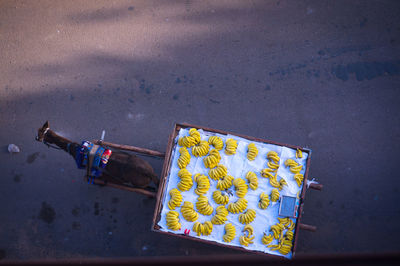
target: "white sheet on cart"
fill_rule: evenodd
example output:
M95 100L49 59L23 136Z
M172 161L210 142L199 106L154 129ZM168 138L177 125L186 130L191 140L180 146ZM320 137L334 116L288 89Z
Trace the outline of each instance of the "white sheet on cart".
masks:
M252 141L232 135L222 135L200 130L202 140L208 140L209 136L216 135L221 137L225 144L226 139L231 138L236 139L238 143L237 151L235 155L226 155L224 150L220 151L221 157L220 164L225 165L228 169L228 174L236 178L241 178L248 182L245 178L248 171L252 171L257 174L258 180L258 188L254 191L249 188L245 197L248 201L248 208L255 209L257 214L255 219L251 224L254 229L254 243L244 248L282 256L278 251L272 251L264 245L261 241L264 232L269 233L270 226L277 223L279 203L275 203L271 202L269 207L265 210L258 208L259 196L262 192L270 194L273 188L269 183L269 179L265 178L260 175L260 171L268 166L266 156L269 151L276 151L279 155L281 159L278 171L278 176L285 179L288 184L280 193L281 195L296 196L302 187L299 188L293 177L293 174L283 165L287 158L295 158L296 150L276 145ZM162 231L167 231L176 234L184 234L185 229L191 229L189 235L195 237L206 240L213 241L226 245L243 247L239 242L239 236L243 234L242 232L244 225L238 222L238 218L239 214L233 214L229 213L227 223L232 223L236 228L236 237L231 243L227 243L222 240L223 235L225 234L224 225L213 225L213 230L210 236L198 236L192 229L194 222L187 222L182 216L178 207L176 210L180 215L181 230L175 231L169 230L166 225L165 215L168 211L169 191L177 186L180 180L177 174L180 169L177 165L177 161L180 155L178 151L180 147L177 143L178 138L188 135L188 129L181 129L175 140L175 145L172 154L172 162L163 199L163 208L161 212L161 218L158 224ZM205 157L197 158L191 154L191 149L188 149L191 155L191 160L189 164L186 168L193 174L200 173L208 176L208 169L204 167L203 158ZM217 182L209 178L210 182L210 190L205 194L214 209L212 216L206 216L199 214L199 218L197 221L202 223L210 219L215 213L215 208L218 206L212 198L212 194L216 189ZM250 142L254 142L259 151L258 155L254 161L247 160L247 147ZM193 192L196 187L195 181L193 187L188 191L182 193L183 201L190 201L195 205L198 196ZM308 154L303 152L303 158L295 160L303 165L302 174L305 172L305 165ZM235 195L230 197L230 203L235 201L239 198ZM292 258L292 252L283 257ZM276 244L278 240L274 240L271 244Z

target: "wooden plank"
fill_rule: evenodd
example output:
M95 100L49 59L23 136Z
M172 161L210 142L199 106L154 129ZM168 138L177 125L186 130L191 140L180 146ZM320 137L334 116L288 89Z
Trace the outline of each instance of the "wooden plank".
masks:
M104 185L115 188L123 190L127 190L127 191L139 193L145 195L149 197L156 197L156 193L143 189L139 188L135 188L123 185L121 185L109 182L105 183L103 180L99 179L94 179L94 183L100 185Z
M306 163L306 171L304 177L303 186L300 197L300 204L296 221L296 228L294 236L294 243L292 251L293 257L294 257L297 244L298 233L300 224L301 215L306 189L306 185L305 183L308 177L309 167L310 166L311 150L300 146L285 144L254 137L234 133L205 127L201 126L184 123L181 124L177 123L175 124L167 146L166 155L163 167L163 172L160 178L160 185L157 197L157 202L153 220L152 231L158 232L164 234L182 238L189 239L209 244L213 244L229 248L248 252L282 259L283 257L276 255L269 254L259 251L246 250L245 248L228 246L223 244L207 240L199 239L194 237L176 234L159 230L159 226L157 224L160 219L160 213L162 209L162 200L164 197L166 181L169 174L172 149L173 149L173 141L181 128L193 128L202 129L206 131L227 135L228 134L244 138L249 140L271 144L282 146L294 149L299 149L308 154L308 157Z

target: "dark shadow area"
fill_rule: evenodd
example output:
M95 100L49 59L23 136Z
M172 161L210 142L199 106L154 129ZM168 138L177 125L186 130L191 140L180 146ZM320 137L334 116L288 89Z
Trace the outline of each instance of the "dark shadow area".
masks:
M383 63L400 61L398 2L394 1L378 2L348 2L311 1L291 3L286 1L266 2L258 1L235 5L199 4L188 2L161 4L157 8L143 2L118 8L86 10L80 13L65 14L63 23L79 22L101 27L110 21L129 19L134 12L140 12L149 32L158 30L155 39L122 29L121 34L132 36L130 49L109 52L98 49L82 49L59 62L51 60L28 67L23 66L9 79L11 84L2 84L0 102L0 142L3 146L13 142L21 148L20 154L0 153L0 201L8 203L1 206L0 258L9 259L161 256L230 255L238 251L167 236L149 231L156 201L137 194L89 185L83 181L83 172L77 169L72 159L63 152L50 149L34 140L38 128L48 119L54 131L74 141L99 138L102 130L106 130L105 141L164 151L175 122L185 122L311 148L313 152L310 174L325 186L322 192L308 191L306 197L302 222L318 226L317 233L299 232L297 255L354 252L363 253L396 252L400 251L398 223L400 208L397 202L400 185L397 172L397 154L400 149L399 71L380 70ZM358 79L352 65L379 67L378 75ZM163 161L144 156L160 174ZM345 65L347 78L340 78L332 69L340 69ZM30 85L18 85L18 79L30 80Z

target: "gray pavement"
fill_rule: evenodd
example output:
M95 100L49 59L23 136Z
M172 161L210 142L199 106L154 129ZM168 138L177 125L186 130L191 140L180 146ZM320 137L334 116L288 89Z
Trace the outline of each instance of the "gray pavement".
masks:
M88 185L83 180L83 172L75 167L73 160L65 152L49 149L34 140L37 129L48 119L52 129L75 141L97 138L105 128L107 141L164 151L174 122L186 122L311 148L313 152L310 177L316 177L326 188L321 192L309 191L306 197L303 222L318 226L317 233L300 231L297 254L326 254L351 252L374 253L400 251L399 157L400 139L399 111L400 93L400 1L183 1L0 1L0 173L0 259L18 259L229 254L238 253L229 249L203 244L149 232L155 201L134 193ZM8 155L7 146L11 142L22 148L19 154ZM159 174L163 161L159 159L148 159Z

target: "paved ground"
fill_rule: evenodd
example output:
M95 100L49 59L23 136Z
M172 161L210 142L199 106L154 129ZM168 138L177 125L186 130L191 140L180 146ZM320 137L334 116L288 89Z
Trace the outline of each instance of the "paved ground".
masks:
M98 138L103 129L107 130L106 139L116 143L128 144L164 151L174 122L187 122L311 148L313 152L310 174L326 186L323 192L308 191L302 222L319 226L316 233L300 232L298 254L400 251L400 220L398 160L400 144L399 106L400 94L400 3L396 1L241 1L1 1L0 6L0 146L0 202L0 259L154 256L158 255L233 254L231 250L173 238L149 232L155 201L133 193L86 185L82 180L83 173L65 153L47 148L33 139L37 129L48 119L53 129L75 141ZM10 155L5 149L10 142L22 148L20 154ZM159 174L162 166L162 160L152 159L151 163Z

